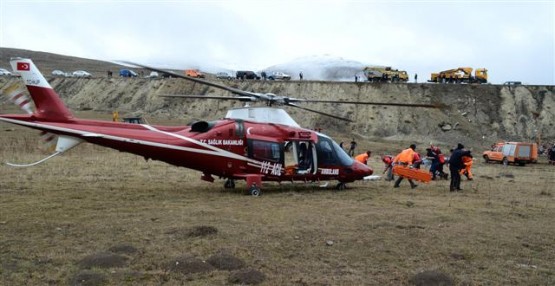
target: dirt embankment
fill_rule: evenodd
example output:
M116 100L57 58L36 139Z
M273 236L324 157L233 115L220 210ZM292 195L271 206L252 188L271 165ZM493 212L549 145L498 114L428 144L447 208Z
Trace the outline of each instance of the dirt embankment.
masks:
M427 143L431 141L451 144L461 141L480 146L486 146L497 140L534 140L540 136L542 141L555 140L555 86L449 85L427 84L383 84L298 81L285 82L255 81L224 81L228 85L248 91L267 92L294 97L312 99L412 103L438 103L448 107L441 109L436 109L338 104L312 104L307 107L353 119L353 123L347 123L328 117L293 108L286 109L297 122L306 128L318 128L343 134L347 137L358 136L365 138L383 138L395 140L414 140ZM242 106L240 102L207 100L189 100L160 97L165 94L211 95L229 95L229 93L180 79L144 79L106 78L88 79L54 78L49 81L72 110L89 109L108 112L115 110L128 114L167 118L180 118L185 123L195 120L210 120L223 117L229 108ZM14 79L0 79L0 88ZM0 102L7 103L3 97Z

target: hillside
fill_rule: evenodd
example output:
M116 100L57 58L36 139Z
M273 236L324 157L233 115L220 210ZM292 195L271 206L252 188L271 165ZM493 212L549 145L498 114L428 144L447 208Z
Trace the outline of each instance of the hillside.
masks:
M26 50L6 48L0 48L0 67L6 68L10 70L9 65L9 61L11 57L20 57L33 59L33 61L39 68L43 74L48 75L54 70L61 70L67 72L72 72L76 70L84 70L88 71L95 76L105 76L108 70L112 70L114 72L122 68L121 66L110 62L68 56L49 53Z
M307 128L319 128L345 134L348 138L351 133L365 138L382 137L394 140L438 141L452 144L461 141L471 141L475 144L487 144L499 140L527 140L535 138L539 131L544 139L554 139L555 105L554 87L550 86L523 86L513 87L489 85L474 86L464 85L397 84L341 83L307 81L303 82L247 82L234 81L226 83L238 88L314 99L337 99L341 100L419 103L441 103L447 105L449 109L435 110L419 108L363 106L327 104L314 104L309 107L353 119L353 123L347 124L328 117L288 108L292 117ZM51 83L72 110L93 110L107 112L114 110L151 117L180 118L185 122L198 119L209 120L223 117L230 107L239 107L239 103L174 99L167 99L157 96L164 94L195 94L228 95L224 92L180 79L153 80L141 79L101 78L95 79L52 78ZM17 79L1 79L1 86Z
M450 108L431 110L432 109L324 104L314 104L307 107L350 118L355 122L347 124L331 118L294 109L286 109L305 128L321 128L326 133L343 138L357 137L361 139L401 141L415 141L427 144L431 141L452 145L458 142L466 142L481 148L499 140L534 140L540 136L543 141L555 139L555 109L554 86L449 85L427 84L379 84L344 82L302 81L280 82L248 81L226 81L222 83L244 90L262 92L270 92L281 95L314 99L416 103L440 103ZM241 103L174 99L166 99L158 96L165 94L193 94L230 95L226 92L178 79L127 79L116 77L110 79L100 77L91 79L50 78L51 85L56 89L71 109L100 111L109 114L114 110L133 115L142 115L148 118L179 119L183 124L195 120L211 120L223 117L230 107L239 107ZM95 72L118 67L110 63L34 52L27 54L20 52L24 56L31 56L44 74L54 67L70 70L82 68ZM0 88L17 79L1 78ZM6 56L6 49L2 49L2 61ZM7 104L6 99L2 97L0 104Z

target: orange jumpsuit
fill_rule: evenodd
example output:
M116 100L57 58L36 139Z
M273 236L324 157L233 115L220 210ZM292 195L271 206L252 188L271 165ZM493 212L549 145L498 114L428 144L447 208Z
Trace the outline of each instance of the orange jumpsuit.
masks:
M421 158L415 154L418 154L411 148L409 148L404 150L400 153L393 159L393 163L396 164L405 165L403 166L412 165L416 156L417 159ZM404 178L403 176L399 176L394 185L394 188L398 188L400 183ZM411 186L411 188L414 188L418 186L410 179L408 179L409 182Z
M460 174L463 175L464 175L469 179L467 180L471 180L473 179L473 175L472 174L471 169L473 162L473 161L472 157L467 156L463 156L462 159L462 163L463 161L464 168L460 170Z

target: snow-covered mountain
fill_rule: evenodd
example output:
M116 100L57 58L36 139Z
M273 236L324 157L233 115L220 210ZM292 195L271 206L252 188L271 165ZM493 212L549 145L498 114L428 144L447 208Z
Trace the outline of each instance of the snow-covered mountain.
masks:
M326 55L320 55L318 56L311 56L299 58L286 63L270 66L263 70L267 72L280 71L291 75L293 79L299 79L299 73L302 72L305 80L322 80L345 81L354 81L355 75L358 75L361 80L362 78L362 71L364 67L369 65L357 61L345 59L341 57Z

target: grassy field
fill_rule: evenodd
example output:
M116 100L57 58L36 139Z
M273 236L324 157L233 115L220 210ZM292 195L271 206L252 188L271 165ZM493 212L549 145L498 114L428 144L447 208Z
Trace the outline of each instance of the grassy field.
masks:
M520 167L475 162L475 181L463 181L463 193L449 193L448 180L423 184L413 191L405 181L398 190L391 187L393 183L382 181L352 183L346 191L321 188L316 184L266 184L261 197L257 198L223 190L223 180L211 184L200 180L200 173L90 145L83 144L63 155L33 168L0 167L0 285L82 284L87 285L224 285L236 283L259 283L266 285L402 285L407 284L432 285L434 281L457 285L555 285L555 214L554 201L555 167L542 163ZM33 162L46 155L37 150L37 132L12 125L0 124L0 162ZM370 163L379 173L383 168L377 154Z

